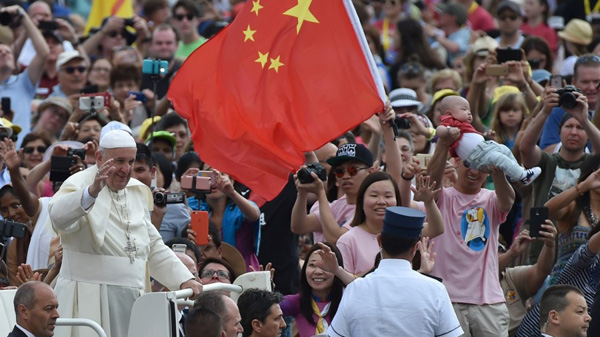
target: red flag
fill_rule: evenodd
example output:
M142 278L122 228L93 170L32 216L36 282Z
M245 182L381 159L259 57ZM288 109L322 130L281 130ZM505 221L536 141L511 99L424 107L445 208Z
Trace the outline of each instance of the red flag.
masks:
M351 0L249 0L232 23L189 56L172 81L168 95L177 112L189 121L194 147L203 160L251 188L253 192L268 200L274 198L286 183L290 172L297 170L304 162L303 152L314 150L383 109L383 88Z

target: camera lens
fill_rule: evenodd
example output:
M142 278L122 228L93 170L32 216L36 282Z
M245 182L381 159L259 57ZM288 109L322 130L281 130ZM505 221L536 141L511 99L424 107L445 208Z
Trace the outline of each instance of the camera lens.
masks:
M12 19L13 19L11 14L7 12L0 12L0 25L8 26L12 23Z
M303 168L298 171L297 176L299 181L304 184L313 182L314 180L308 169L304 168Z
M576 106L577 102L576 103L576 98L574 94L570 92L566 92L561 95L560 96L559 101L559 105L564 108L572 108Z
M408 129L411 127L410 122L408 118L404 118L400 117L397 116L395 119L395 123L398 128L401 129Z

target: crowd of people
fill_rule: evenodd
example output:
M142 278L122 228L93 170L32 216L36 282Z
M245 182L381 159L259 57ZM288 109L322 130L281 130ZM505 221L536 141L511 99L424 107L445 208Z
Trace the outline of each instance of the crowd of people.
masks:
M131 0L133 17L106 16L98 27L85 27L92 14L90 0L0 0L0 188L1 242L0 287L18 289L14 299L17 324L10 336L89 336L90 330L55 326L58 316L94 319L112 337L127 336L133 303L146 292L192 289L195 305L177 310L180 336L479 336L600 336L600 115L594 115L600 103L600 0L351 0L376 66L375 79L382 82L389 99L382 111L306 155L305 165L291 175L278 196L260 205L251 200L253 191L202 159L202 144L193 143L189 126L167 98L170 83L185 60L244 11L267 5L270 0ZM225 291L203 291L202 285L231 282L244 273L269 269L273 290L245 289L236 304ZM146 60L163 60L164 72L159 78L142 69ZM207 233L193 224L200 211L208 213ZM310 6L311 1L289 0L291 6ZM206 189L197 188L197 181L210 181Z

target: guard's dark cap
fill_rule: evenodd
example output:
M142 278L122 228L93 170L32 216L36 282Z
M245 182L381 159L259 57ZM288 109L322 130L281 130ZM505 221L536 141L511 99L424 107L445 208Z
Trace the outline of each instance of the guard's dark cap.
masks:
M364 145L360 144L343 144L338 150L335 157L329 158L326 163L330 164L333 168L346 162L352 160L356 160L364 163L370 167L373 165L373 156L371 152Z
M425 213L411 208L396 206L386 208L384 220L383 233L389 234L394 236L410 238L418 238L421 234L425 217Z

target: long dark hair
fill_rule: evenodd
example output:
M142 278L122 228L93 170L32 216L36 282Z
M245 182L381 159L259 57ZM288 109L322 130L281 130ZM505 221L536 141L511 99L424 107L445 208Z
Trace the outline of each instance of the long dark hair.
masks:
M321 249L319 245L315 243L308 251L306 255L306 260L301 271L300 294L300 311L310 324L316 326L313 316L313 312L311 300L312 300L312 289L308 283L306 275L306 271L309 259L312 253ZM334 277L332 288L330 295L330 308L326 316L333 318L335 315L341 301L343 290L345 286L343 282L338 277ZM337 248L329 243L323 242L326 245L335 253L339 265L343 267L343 260L341 254Z
M400 52L396 61L398 63L404 63L408 62L410 57L417 57L419 62L427 68L432 69L440 69L444 68L444 64L437 58L437 54L430 48L427 38L421 25L417 20L410 18L406 18L397 22L397 31L400 37L400 46L397 47Z
M392 184L394 188L397 206L401 206L400 194L398 186L395 180L386 172L378 171L370 174L365 178L360 186L357 199L356 206L355 214L350 226L353 227L357 226L366 221L366 216L364 210L364 202L366 191L374 182L389 180Z
M578 219L582 211L587 220L592 226L596 225L593 221L590 216L592 212L591 205L590 191L586 191L583 195L579 195L575 201L576 205L573 219ZM591 156L584 161L581 167L581 173L577 183L578 184L584 181L595 171L600 167L600 155L596 154ZM594 227L600 227L599 225Z

